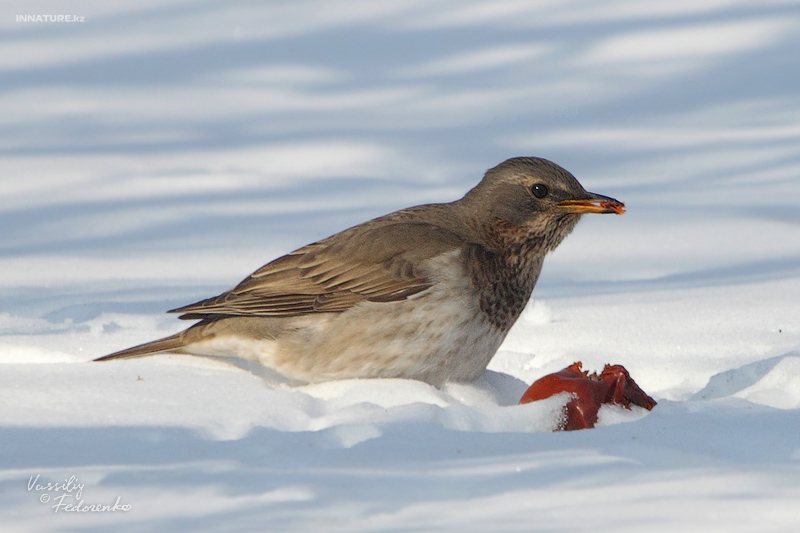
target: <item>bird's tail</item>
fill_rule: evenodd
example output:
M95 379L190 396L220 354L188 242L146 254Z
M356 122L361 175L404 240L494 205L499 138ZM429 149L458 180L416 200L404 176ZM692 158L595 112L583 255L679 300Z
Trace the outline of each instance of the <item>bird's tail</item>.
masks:
M94 360L95 361L104 361L116 359L131 358L140 357L168 351L178 351L186 344L183 333L179 333L174 335L109 354Z

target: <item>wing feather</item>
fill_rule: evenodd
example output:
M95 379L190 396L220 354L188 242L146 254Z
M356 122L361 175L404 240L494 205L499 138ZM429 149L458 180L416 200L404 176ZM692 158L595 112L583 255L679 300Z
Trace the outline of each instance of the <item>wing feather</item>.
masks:
M405 299L432 286L431 272L426 268L426 261L434 256L457 249L465 244L463 238L454 232L433 224L406 220L388 220L376 226L378 221L355 227L321 241L308 245L275 260L260 268L233 289L218 296L170 311L180 313L182 319L196 319L211 315L228 316L295 316L314 313L342 312L363 301L389 302Z

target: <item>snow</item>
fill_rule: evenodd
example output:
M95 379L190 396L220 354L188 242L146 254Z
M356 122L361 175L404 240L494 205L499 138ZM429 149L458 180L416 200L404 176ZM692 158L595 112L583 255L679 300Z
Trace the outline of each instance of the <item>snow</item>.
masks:
M3 531L698 531L800 531L800 63L800 4L781 1L606 2L350 1L339 0L248 3L161 1L3 3L0 81L0 515ZM94 364L91 358L178 331L185 325L163 311L217 294L278 255L393 209L457 198L477 182L485 169L517 154L547 157L570 169L588 189L626 202L626 216L588 216L548 259L533 299L489 367L477 382L435 387L409 380L353 380L289 387L266 370L241 361L171 355ZM532 380L581 360L589 371L620 363L659 404L653 411L602 408L597 429L553 433L566 395L520 406L515 404ZM72 14L85 22L16 22L16 15ZM103 512L73 512L80 501Z

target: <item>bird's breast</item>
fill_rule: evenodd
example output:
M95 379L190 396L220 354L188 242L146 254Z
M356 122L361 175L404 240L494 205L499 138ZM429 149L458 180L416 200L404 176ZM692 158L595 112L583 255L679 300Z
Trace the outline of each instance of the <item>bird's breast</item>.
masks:
M479 308L493 326L504 331L510 329L520 315L529 299L540 274L544 253L539 253L525 244L515 245L499 252L494 252L476 246L467 265L472 283L476 290Z

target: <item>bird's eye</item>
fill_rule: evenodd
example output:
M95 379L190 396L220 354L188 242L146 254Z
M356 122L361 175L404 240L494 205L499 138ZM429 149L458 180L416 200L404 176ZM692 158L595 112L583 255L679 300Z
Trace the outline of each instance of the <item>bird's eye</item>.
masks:
M531 186L531 193L537 198L541 199L547 196L549 191L548 187L544 184L538 183Z

